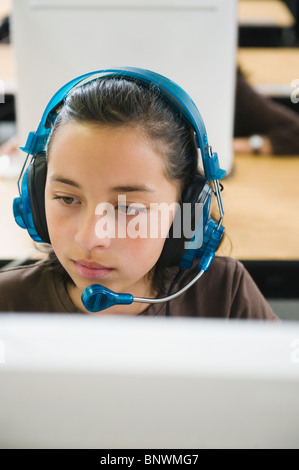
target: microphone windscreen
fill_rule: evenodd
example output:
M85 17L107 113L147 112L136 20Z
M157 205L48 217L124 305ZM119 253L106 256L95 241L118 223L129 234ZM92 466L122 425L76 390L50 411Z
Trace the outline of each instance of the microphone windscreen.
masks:
M98 284L94 284L87 287L83 292L81 298L83 304L86 309L91 312L98 312L106 309L114 305L119 304L131 304L134 300L133 295L129 294L116 293L105 287Z

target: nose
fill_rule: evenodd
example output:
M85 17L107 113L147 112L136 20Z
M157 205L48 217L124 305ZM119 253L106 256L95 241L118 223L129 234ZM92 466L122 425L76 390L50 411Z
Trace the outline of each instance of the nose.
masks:
M110 226L105 215L99 216L95 210L88 210L81 216L75 236L75 241L79 244L81 248L87 251L90 251L96 248L106 248L110 247L112 235L111 231Z

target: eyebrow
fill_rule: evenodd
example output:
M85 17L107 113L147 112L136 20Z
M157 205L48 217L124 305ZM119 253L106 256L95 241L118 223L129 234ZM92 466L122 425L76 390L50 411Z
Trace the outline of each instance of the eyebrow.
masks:
M155 190L146 185L140 184L142 185L125 185L113 187L111 191L119 193L122 192L127 193L138 192L142 192L151 193L155 192ZM50 177L50 181L58 182L81 189L81 185L75 181L67 178L56 175L54 175Z
M80 184L70 179L59 176L54 175L50 177L50 181L59 182L68 185L73 186L77 188L81 189L81 188Z
M127 193L134 192L145 192L152 193L156 191L146 185L131 185L129 186L119 186L112 188L113 191L118 192L123 192Z

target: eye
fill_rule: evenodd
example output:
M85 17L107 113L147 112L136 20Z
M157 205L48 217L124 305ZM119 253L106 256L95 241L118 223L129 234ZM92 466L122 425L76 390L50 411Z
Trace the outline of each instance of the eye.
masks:
M72 206L80 203L80 200L70 196L55 196L54 199L59 200L59 202L63 205L68 206Z
M117 208L119 211L129 216L135 216L142 213L143 214L147 213L147 210L145 206L140 207L138 206L131 205L127 206L123 205L118 205Z

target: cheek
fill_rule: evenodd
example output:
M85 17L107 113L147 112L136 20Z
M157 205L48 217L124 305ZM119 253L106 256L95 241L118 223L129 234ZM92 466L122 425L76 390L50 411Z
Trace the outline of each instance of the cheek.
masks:
M149 219L137 218L132 220L126 227L126 237L117 239L118 252L130 271L134 271L140 273L144 273L150 271L156 264L162 252L173 218L171 214L168 214L166 218L157 215Z
M124 268L130 276L134 276L141 277L148 273L156 264L159 258L165 242L165 240L156 238L138 238L134 239L127 238L125 239L118 239L118 252L119 256L122 260L122 264Z
M47 224L51 243L54 249L55 250L63 244L65 240L68 240L72 232L71 220L65 217L65 213L63 215L57 206L57 201L48 199L46 195L45 200L45 205Z

